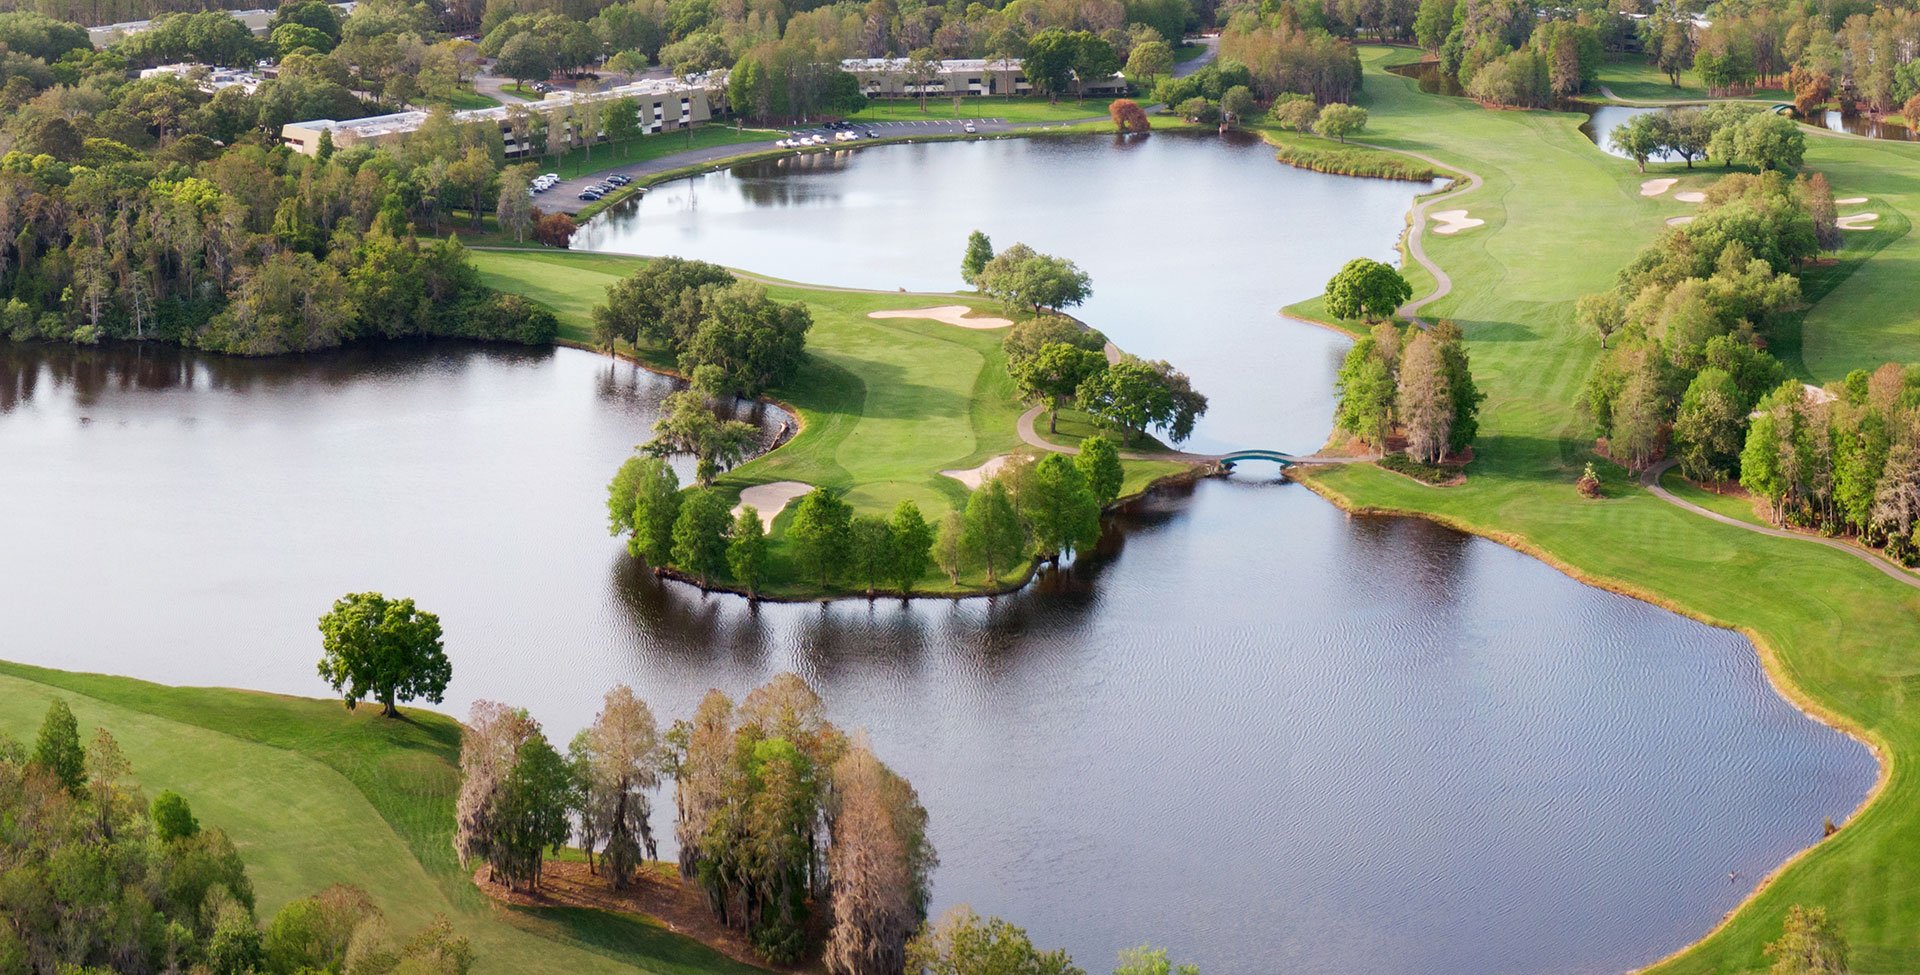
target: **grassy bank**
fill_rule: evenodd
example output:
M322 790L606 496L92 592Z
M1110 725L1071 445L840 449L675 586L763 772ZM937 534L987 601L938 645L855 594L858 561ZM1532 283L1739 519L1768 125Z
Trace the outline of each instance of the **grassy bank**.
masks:
M1469 334L1477 383L1488 393L1471 481L1439 492L1366 464L1305 473L1311 487L1350 508L1420 514L1530 551L1579 577L1745 633L1754 640L1776 685L1801 707L1874 743L1883 757L1885 780L1877 798L1834 835L1797 859L1703 941L1656 967L1662 973L1746 972L1766 967L1761 948L1778 935L1788 905L1827 906L1853 946L1855 972L1905 972L1920 966L1920 783L1913 771L1920 748L1920 682L1908 648L1920 643L1920 595L1850 556L1801 541L1763 537L1702 518L1650 496L1618 468L1600 461L1607 499L1589 503L1572 486L1591 455L1591 436L1573 406L1598 344L1573 324L1574 299L1610 285L1614 272L1688 207L1670 197L1640 197L1642 179L1686 173L1679 164L1650 166L1648 176L1595 148L1577 129L1578 115L1484 111L1463 100L1421 94L1411 81L1382 73L1383 65L1413 58L1411 51L1367 50L1368 142L1421 152L1481 174L1484 186L1449 203L1488 223L1451 237L1425 236L1427 252L1454 278L1454 291L1426 313L1459 321ZM1917 257L1911 233L1877 246L1851 234L1848 254L1859 258L1806 317L1804 369L1816 380L1892 356L1920 359L1920 310L1911 303ZM1920 204L1909 175L1920 166L1920 146L1810 135L1807 166L1827 172L1838 196L1867 195L1878 213L1911 215ZM1807 842L1819 841L1819 824L1808 823Z
M788 444L723 476L716 485L733 501L743 488L782 480L840 489L858 512L885 514L903 499L915 502L930 521L965 503L968 488L940 471L970 469L995 456L1027 450L1016 435L1016 420L1021 411L1000 347L1002 331L966 329L927 319L870 319L868 312L964 303L1000 315L1000 307L968 295L925 295L826 289L776 282L768 291L777 300L805 302L813 317L808 361L794 381L771 395L798 412L802 431ZM490 286L527 295L553 308L562 320L563 338L579 344L591 343L591 307L602 300L607 287L640 265L639 258L547 250L475 251L472 256ZM810 597L822 594L816 585L800 578L783 541L788 514L774 521L772 582L765 590L775 597ZM921 579L920 591L961 596L986 591L979 566L969 566L957 587L935 569ZM1169 461L1128 462L1129 484L1137 488L1155 478L1184 471L1185 465ZM670 369L674 364L655 349L630 350L649 364ZM832 594L855 594L857 590L834 587Z
M169 788L187 797L201 823L225 828L241 852L257 890L262 916L333 883L355 883L370 892L402 938L441 913L474 943L478 972L556 971L669 975L750 975L755 971L644 919L577 911L498 909L474 888L452 852L454 802L458 788L458 724L441 714L408 709L405 720L383 720L375 707L349 712L337 702L224 689L170 687L122 677L74 673L0 662L0 731L29 742L53 696L69 701L87 739L96 724L113 732L133 764L136 778L149 797Z
M1270 124L1252 127L1263 139L1275 148L1278 161L1295 167L1331 174L1416 181L1429 181L1440 176L1432 167L1406 156L1349 143L1343 143L1310 134L1284 130Z
M1605 86L1620 99L1632 101L1704 101L1710 98L1706 86L1697 73L1690 68L1682 72L1678 87L1644 55L1621 54L1609 58L1597 74L1597 83ZM1761 89L1742 97L1786 101L1791 101L1791 94L1781 89Z
M1056 102L1040 96L970 96L961 98L957 110L953 96L929 96L923 109L918 98L886 99L871 100L865 109L847 118L854 123L908 122L919 120L1000 119L1012 122L1048 122L1069 121L1107 115L1112 98L1092 97L1078 100L1065 96Z

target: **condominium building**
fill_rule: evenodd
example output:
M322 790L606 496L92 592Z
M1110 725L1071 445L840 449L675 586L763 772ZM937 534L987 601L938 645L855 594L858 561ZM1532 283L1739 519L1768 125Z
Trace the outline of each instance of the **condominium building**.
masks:
M530 131L532 117L545 116L551 134L553 122L561 120L568 132L590 130L593 141L603 141L606 136L598 113L606 102L624 98L634 99L641 134L683 129L712 118L712 102L717 100L724 77L717 75L689 79L649 79L596 92L555 91L541 101L451 113L455 124L496 124L500 129L509 159L532 154L536 147L523 138ZM392 143L417 130L429 117L426 111L411 111L344 121L323 119L285 124L280 140L300 152L311 155L317 151L322 132L329 132L336 149Z

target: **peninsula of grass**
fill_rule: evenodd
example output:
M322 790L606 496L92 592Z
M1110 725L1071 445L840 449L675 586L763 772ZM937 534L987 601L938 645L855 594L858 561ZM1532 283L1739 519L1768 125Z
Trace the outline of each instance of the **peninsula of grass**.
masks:
M971 469L996 456L1032 452L1018 437L1016 421L1025 407L1016 396L1001 347L1002 330L971 330L927 319L869 317L869 312L963 304L997 316L1007 312L997 304L966 294L927 295L812 287L741 275L768 284L771 298L805 303L813 317L806 363L791 384L772 390L769 397L798 413L801 431L788 443L723 475L716 484L731 504L744 488L789 480L839 491L858 513L885 515L902 500L912 500L930 522L964 505L969 488L941 471ZM525 295L553 309L562 322L562 340L583 347L591 344L591 310L612 284L644 263L636 257L549 250L476 250L471 256L489 286ZM774 599L858 595L865 591L848 586L821 587L798 571L783 537L790 513L773 521L770 579L761 592ZM981 565L966 565L957 586L935 568L915 586L918 594L960 596L998 591L1025 581L1024 572L1007 573L999 586L987 586ZM1174 460L1127 461L1125 492L1138 492L1157 479L1186 472L1191 465ZM659 350L643 347L621 349L656 369L672 370L675 364Z
M1681 73L1679 86L1674 86L1668 75L1656 67L1650 58L1641 54L1622 54L1611 57L1600 69L1596 79L1597 85L1604 86L1621 101L1656 102L1697 102L1715 100L1696 72L1691 67ZM1792 99L1791 94L1781 89L1759 89L1740 98L1786 102Z
M365 888L403 939L442 913L473 943L477 973L514 973L538 971L658 975L755 975L761 973L646 919L593 911L501 909L475 888L453 853L454 806L459 785L457 721L437 713L405 708L403 720L382 719L375 707L348 711L337 702L216 688L171 687L123 677L75 673L0 661L0 731L30 743L51 699L62 698L72 707L87 739L96 725L109 729L120 742L147 797L170 789L187 797L201 823L226 830L242 854L264 915L337 882Z
M1487 223L1452 236L1424 234L1426 252L1453 278L1453 291L1422 314L1457 321L1468 334L1477 384L1487 394L1470 482L1439 492L1368 464L1302 472L1305 483L1349 509L1422 515L1530 552L1582 579L1748 635L1778 689L1801 708L1873 745L1882 763L1882 779L1868 803L1824 841L1819 823L1807 823L1808 851L1792 860L1701 941L1652 967L1660 974L1753 972L1768 967L1762 946L1778 937L1789 905L1825 906L1852 947L1852 970L1871 974L1920 970L1920 761L1920 670L1911 648L1920 645L1920 594L1849 554L1799 540L1767 537L1710 520L1656 498L1619 468L1593 457L1590 431L1573 405L1599 345L1575 325L1572 306L1579 295L1602 290L1683 205L1638 194L1642 179L1685 173L1681 164L1649 165L1649 174L1599 150L1578 130L1579 114L1483 110L1467 100L1422 94L1414 83L1381 70L1419 55L1402 49L1366 49L1367 142L1424 154L1483 176L1484 185L1447 201ZM1804 317L1805 354L1787 363L1811 381L1833 381L1850 368L1920 360L1920 307L1913 303L1920 242L1906 231L1893 240L1850 233L1841 259L1859 258ZM1884 221L1920 213L1920 144L1830 136L1808 129L1807 167L1826 173L1839 197L1868 196ZM1590 460L1603 477L1603 499L1582 499L1573 484Z
M1407 156L1352 143L1345 143L1311 134L1286 130L1269 123L1250 128L1275 149L1278 161L1299 168L1330 174L1424 182L1441 176L1431 166Z

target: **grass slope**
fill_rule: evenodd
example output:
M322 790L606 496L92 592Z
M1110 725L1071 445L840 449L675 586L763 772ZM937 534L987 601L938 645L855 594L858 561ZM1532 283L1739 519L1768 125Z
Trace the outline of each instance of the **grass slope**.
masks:
M1600 152L1577 131L1578 115L1483 111L1463 100L1422 95L1410 81L1379 72L1410 52L1367 50L1368 142L1430 154L1481 173L1486 185L1452 203L1488 224L1452 237L1426 236L1427 251L1453 276L1456 290L1426 313L1459 321L1468 332L1477 381L1488 394L1470 482L1437 492L1366 464L1313 472L1309 483L1353 507L1424 514L1535 553L1583 579L1638 595L1694 617L1740 629L1754 639L1775 682L1804 708L1848 727L1876 744L1887 764L1882 791L1846 828L1800 857L1704 941L1656 967L1661 973L1744 972L1765 967L1760 948L1779 934L1781 917L1790 904L1823 905L1834 913L1853 948L1855 972L1886 973L1920 970L1920 783L1913 770L1920 750L1920 665L1909 649L1920 644L1920 595L1854 558L1804 542L1763 537L1693 515L1638 490L1622 470L1600 462L1608 498L1592 502L1579 498L1572 485L1590 456L1590 436L1572 406L1598 346L1571 321L1575 297L1604 287L1680 203L1639 197L1633 165ZM1886 356L1891 341L1920 336L1911 251L1905 237L1867 254L1807 318L1807 357L1818 378L1837 378L1826 370ZM1920 171L1920 147L1810 137L1807 164L1827 172L1840 196L1872 194L1882 215L1915 205L1893 174Z
M337 702L224 689L170 687L122 677L64 672L0 661L0 731L30 742L52 697L67 699L89 740L94 726L105 726L119 740L149 798L166 788L186 796L202 823L225 828L241 851L258 892L262 916L333 883L355 883L370 892L403 936L438 914L446 914L474 943L480 972L552 971L673 975L747 975L757 972L644 919L576 911L533 911L500 909L473 888L452 850L453 810L458 787L458 724L443 715L408 708L406 721L383 720L374 707L348 712Z
M1108 115L1111 98L1093 97L1077 100L1066 96L1056 102L1042 96L975 96L962 98L957 112L952 96L929 96L924 111L918 98L874 99L862 111L847 117L849 121L860 123L899 121L995 118L1015 122L1039 122L1072 121Z
M1709 98L1705 85L1691 68L1681 73L1679 86L1675 87L1666 74L1657 69L1649 59L1640 55L1622 55L1602 65L1596 80L1621 99L1633 101L1703 101ZM1781 89L1761 89L1746 97L1758 99L1790 100L1791 96Z
M928 320L868 318L868 312L959 303L1000 315L999 307L971 296L926 296L820 288L774 282L768 292L777 300L805 302L813 316L809 360L793 383L773 394L799 411L803 429L790 443L723 476L717 485L731 495L750 485L790 480L842 490L857 510L884 515L902 500L913 500L931 522L965 502L966 488L941 470L971 468L994 456L1024 449L1015 430L1021 407L1006 369L999 330L970 330ZM526 295L553 308L563 321L563 339L584 344L591 341L590 312L609 286L643 263L640 258L548 250L474 251L471 256L489 286ZM1184 469L1174 462L1129 462L1129 485L1136 490L1152 479ZM957 588L935 569L922 580L922 589L940 592L974 592L980 572L967 572ZM804 594L816 588L785 583L767 587L774 596ZM775 578L792 578L776 546ZM639 349L642 357L670 367L658 354ZM785 517L775 521L776 538L785 530Z

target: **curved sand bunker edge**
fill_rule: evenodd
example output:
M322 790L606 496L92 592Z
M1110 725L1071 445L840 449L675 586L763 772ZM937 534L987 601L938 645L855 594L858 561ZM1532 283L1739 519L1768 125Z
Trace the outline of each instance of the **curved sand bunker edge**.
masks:
M916 309L899 309L872 311L867 316L874 319L914 318L932 320L967 329L986 330L1009 327L1014 323L1010 319L988 316L972 316L973 309L963 305L947 305Z
M812 485L796 481L780 481L748 487L742 490L739 503L731 510L736 519L744 507L751 506L755 508L765 529L770 530L776 517L792 501L804 496L813 489Z
M1467 229L1484 225L1483 219L1469 217L1466 209L1458 209L1433 212L1429 215L1438 225L1433 229L1436 234L1451 235Z

